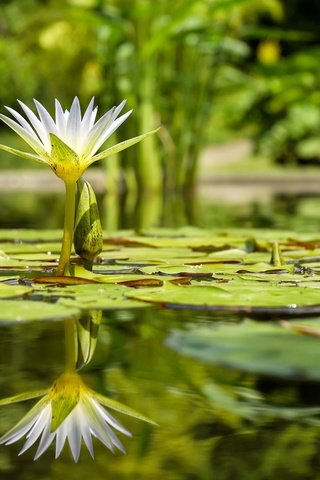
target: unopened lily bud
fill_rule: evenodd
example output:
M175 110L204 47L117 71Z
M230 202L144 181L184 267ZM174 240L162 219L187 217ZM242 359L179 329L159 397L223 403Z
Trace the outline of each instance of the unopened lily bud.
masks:
M99 327L102 319L102 310L92 310L90 311L84 312L80 319L78 319L76 324L77 326L78 353L77 364L77 368L79 369L90 362L96 347Z
M79 179L77 183L78 190L77 201L74 236L74 245L76 253L84 260L84 264L87 269L89 265L91 270L93 259L102 251L103 245L103 236L99 212L95 195L91 185L86 181Z

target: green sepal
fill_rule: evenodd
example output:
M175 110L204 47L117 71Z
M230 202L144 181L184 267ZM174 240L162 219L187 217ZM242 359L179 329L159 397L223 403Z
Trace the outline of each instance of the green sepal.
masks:
M132 138L119 143L93 156L90 162L90 164L103 159L107 157L115 154L123 150L128 148L133 145L154 134L160 130L160 127L156 129L138 136Z
M93 397L106 407L116 411L127 415L146 422L152 424L156 426L158 426L158 424L152 420L136 411L133 409L113 399L104 396L93 391L91 391Z
M51 148L51 153L49 158L49 162L50 166L58 177L62 179L66 183L75 183L80 177L83 172L83 166L80 165L79 158L76 152L67 145L58 137L52 133L50 134Z
M101 225L99 212L95 195L93 190L90 184L82 179L79 179L77 183L78 190L77 201L74 236L74 245L76 253L84 260L84 266L89 269L95 257L102 251L103 245L103 234Z
M52 147L51 154L51 158L55 161L62 162L60 161L67 162L73 162L78 161L78 156L74 150L73 150L57 136L55 134L51 133L50 132L51 149Z
M57 393L55 393L51 400L52 415L51 426L51 432L54 432L63 422L75 407L79 400L79 390L75 389L73 392L69 387L67 392L63 389Z
M45 395L48 391L48 389L40 389L42 390L31 391L22 393L14 396L1 399L0 400L0 406L8 405L14 403L18 402L32 399Z
M39 156L34 154L22 151L5 145L0 144L0 149L7 152L17 156L23 158L30 160L36 161L42 163L47 163L46 161Z

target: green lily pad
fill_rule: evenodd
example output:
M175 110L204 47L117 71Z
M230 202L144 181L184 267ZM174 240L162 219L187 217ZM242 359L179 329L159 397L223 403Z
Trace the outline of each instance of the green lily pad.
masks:
M0 299L7 299L12 298L21 297L33 291L33 288L31 287L20 285L11 285L3 283L0 283Z
M39 254L45 255L59 255L60 250L61 246L60 242L50 243L44 242L38 243L4 243L0 244L0 249L8 255L12 256L16 258L39 258Z
M193 275L202 274L223 275L227 274L262 273L270 273L279 271L279 267L274 267L269 264L261 263L250 265L243 265L236 261L216 262L211 261L208 262L204 261L203 263L185 264L180 264L175 261L175 265L157 266L149 266L140 268L141 271L147 273L162 273L168 275L176 275L181 273ZM285 267L280 271L285 272L289 271Z
M298 285L303 286L307 288L315 288L320 282L320 276L316 276L311 273L307 274L289 273L284 270L278 271L274 270L269 272L261 273L260 272L254 273L255 272L240 273L237 277L238 280L242 280L253 283L257 282L266 283L270 283L274 285L283 284L287 284Z
M73 266L71 271L75 277L65 277L65 282L53 276L61 239L61 231L36 231L22 230L0 231L0 250L5 251L0 258L0 273L7 279L11 275L27 282L37 276L37 282L32 287L37 295L63 301L83 309L96 308L106 309L119 308L146 307L152 304L169 308L199 309L257 313L314 314L320 311L319 291L320 283L320 240L315 236L266 230L236 229L226 230L204 230L192 227L179 229L152 229L136 233L132 231L122 231L105 238L104 248L92 272L87 272L77 263L76 256L72 257ZM287 264L276 267L270 264L272 245L277 241ZM3 292L4 298L20 296L33 292L18 284L4 287L13 289ZM73 281L87 285L72 285ZM93 282L100 282L94 286L89 284ZM62 283L70 286L61 288Z
M320 297L318 288L305 288L298 286L289 286L283 285L279 286L242 283L235 283L229 282L220 287L218 283L214 286L198 286L192 285L188 286L182 285L178 286L167 283L162 287L133 292L129 294L130 298L160 305L165 307L174 308L193 308L218 311L224 311L262 313L270 312L271 313L289 313L293 315L308 313L316 314L320 312Z
M60 289L58 288L46 291L45 293L42 289L41 294L45 296L60 298L59 304L69 306L75 306L82 309L89 310L104 310L137 308L142 308L151 307L147 303L132 299L128 297L128 293L136 289L120 285L108 284L90 284L86 285L68 286Z
M10 242L14 243L21 242L31 243L40 242L51 242L55 241L60 242L62 238L62 230L43 230L21 229L0 229L0 243L5 242Z
M82 311L74 305L71 308L57 303L49 303L41 301L21 300L0 300L0 324L6 324L16 322L59 320L66 318L78 318Z
M312 336L302 335L294 331L283 328L279 325L253 322L248 321L237 325L222 325L215 327L197 327L186 332L178 331L173 332L166 342L167 346L181 353L211 364L217 364L229 368L260 374L297 380L320 380L319 357L320 339ZM315 325L320 326L319 320Z
M107 251L103 250L100 255L101 260L108 260L127 261L131 263L162 263L166 264L169 260L171 264L173 258L186 259L194 259L205 258L207 254L200 252L194 252L188 248L181 248L174 246L170 248L154 248L152 247L148 248L144 247L134 248L128 247L122 248L116 251Z

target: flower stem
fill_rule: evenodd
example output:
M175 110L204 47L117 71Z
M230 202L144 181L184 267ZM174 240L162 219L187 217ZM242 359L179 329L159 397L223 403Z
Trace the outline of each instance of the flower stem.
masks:
M70 318L66 318L64 322L65 330L65 372L70 373L74 373L76 365L77 357L77 352L76 331L76 327L74 319Z
M56 273L57 276L65 275L66 270L68 266L70 259L71 252L73 240L74 227L75 205L76 183L65 183L66 198L65 199L65 208L64 229L61 252L60 253L59 264Z

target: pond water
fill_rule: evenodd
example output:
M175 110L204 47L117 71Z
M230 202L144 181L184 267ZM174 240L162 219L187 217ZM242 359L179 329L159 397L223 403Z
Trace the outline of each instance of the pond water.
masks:
M237 189L235 194L233 185L225 188L212 186L208 188L202 188L192 196L172 195L166 195L165 199L157 195L144 196L126 195L97 195L104 230L111 232L119 229L128 228L135 229L153 227L169 227L176 228L187 225L209 228L242 227L288 229L309 232L318 232L320 220L320 194L308 190L308 185L301 190L285 193L269 188L265 191L261 190L259 186L250 188L246 186ZM27 192L23 191L4 191L0 197L0 228L28 228L53 229L60 228L63 223L64 197L62 192Z
M74 463L67 445L58 460L54 460L54 450L51 446L37 461L33 462L36 446L20 456L16 456L23 443L0 447L0 480L71 479L163 480L270 480L315 480L320 479L320 383L293 375L288 379L264 376L216 365L179 350L172 340L175 331L187 332L196 326L205 328L215 323L221 325L237 323L250 317L245 313L221 313L172 308L153 307L149 308L121 309L104 311L98 334L97 345L91 361L81 369L81 376L92 389L116 399L155 421L158 427L116 412L115 417L132 433L133 439L119 434L126 450L126 456L117 451L114 455L99 442L94 440L94 462L83 445L78 463ZM260 203L256 200L236 205L199 197L194 205L181 204L180 199L173 197L167 205L158 200L148 204L113 198L101 198L105 213L104 226L109 229L191 225L201 226L287 228L308 232L318 232L320 198L302 194L285 196L274 195ZM0 384L1 398L32 390L48 388L63 371L65 355L63 320L0 325ZM0 213L0 225L4 228L57 228L62 224L63 204L59 194L9 194ZM35 404L36 399L0 407L0 433L6 432ZM10 202L10 195L15 195L16 202Z
M34 463L35 447L18 458L17 454L22 445L1 446L0 461L1 479L86 479L115 478L120 479L222 479L317 479L319 470L320 421L312 411L320 405L320 389L318 384L280 381L207 365L175 352L165 344L172 329L187 329L189 324L206 325L214 321L239 321L239 316L222 317L206 314L196 314L186 311L150 310L111 312L104 316L93 360L81 373L89 387L112 396L156 421L160 426L155 427L120 414L115 415L133 434L133 438L123 438L127 456L117 452L114 456L99 441L94 442L95 460L93 461L83 446L78 464L74 464L67 446L58 460L54 460L54 452L52 447ZM45 388L63 371L63 323L54 322L1 328L1 396L16 394L26 390ZM7 430L21 418L34 402L30 401L4 407L0 410L1 432Z

